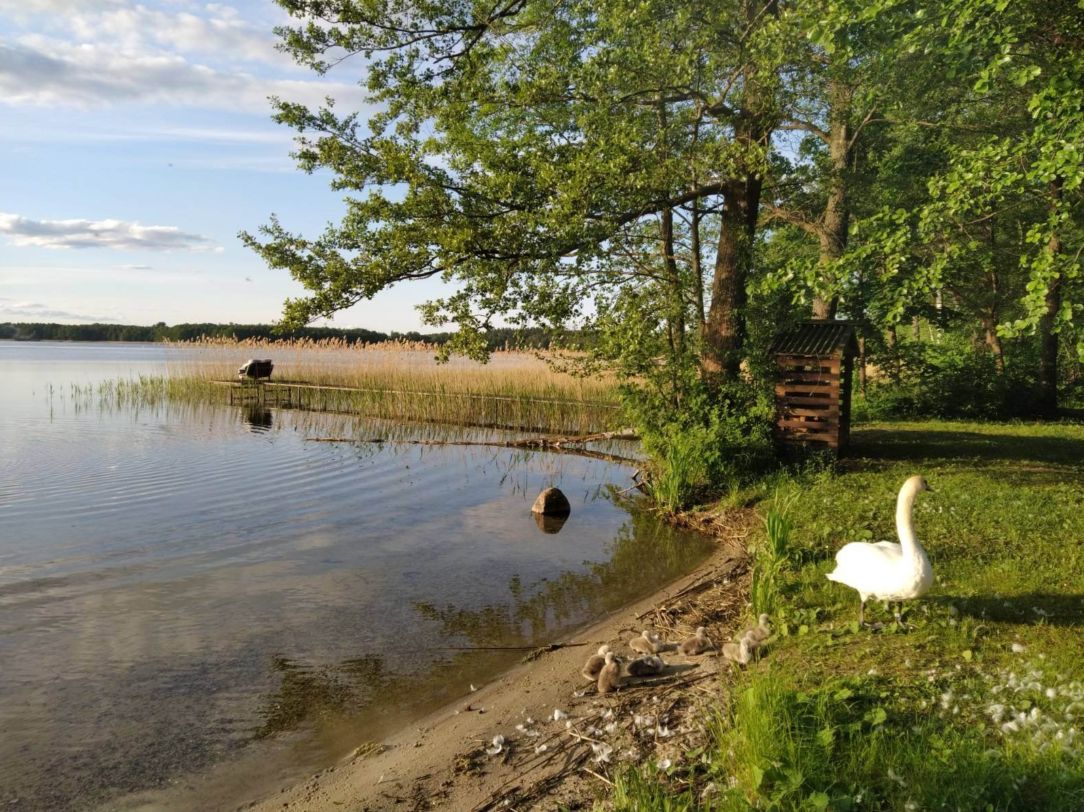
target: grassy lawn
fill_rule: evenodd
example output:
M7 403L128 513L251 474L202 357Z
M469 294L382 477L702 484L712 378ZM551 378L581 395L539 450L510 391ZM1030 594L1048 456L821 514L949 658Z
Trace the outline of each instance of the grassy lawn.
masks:
M782 510L792 526L774 613L779 631L763 659L723 685L714 745L660 779L628 774L614 793L618 809L845 809L1084 810L1084 425L928 423L862 425L854 430L852 455L836 469L778 479L760 491L758 510ZM912 474L923 474L935 492L919 494L914 515L915 529L932 562L937 580L930 594L910 606L901 629L879 604L871 603L868 618L886 623L879 631L857 628L858 594L825 578L837 549L850 540L896 540L894 513L897 489Z

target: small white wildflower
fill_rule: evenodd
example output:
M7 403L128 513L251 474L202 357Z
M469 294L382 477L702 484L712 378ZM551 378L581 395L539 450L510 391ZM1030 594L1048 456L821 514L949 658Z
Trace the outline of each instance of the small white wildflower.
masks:
M552 718L553 721L559 721L564 720L568 718L568 714L564 711L560 709L556 709L553 711Z
M665 738L670 737L674 735L673 731L670 730L668 726L662 725L656 728L656 735L661 738Z
M1057 696L1057 691L1055 687L1051 687L1046 689L1045 694L1048 698L1052 699Z
M1015 653L1022 653L1026 650L1025 646L1017 642L1013 642L1011 646L1011 650Z
M669 769L672 765L672 760L668 758L664 758L658 762L658 768L664 771Z
M1001 725L1001 731L1006 734L1016 732L1019 730L1018 724L1014 720L1010 720Z
M919 808L917 803L914 801L909 799L904 805L904 809L908 812L915 812Z
M605 732L609 734L613 734L617 728L617 722L611 722L606 724L604 728Z

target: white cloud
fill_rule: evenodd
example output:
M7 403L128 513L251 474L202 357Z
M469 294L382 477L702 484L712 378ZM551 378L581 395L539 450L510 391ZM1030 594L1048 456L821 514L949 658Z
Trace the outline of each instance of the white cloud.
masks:
M105 316L80 313L56 308L37 302L21 302L0 298L0 319L11 321L31 321L45 319L58 319L88 322L116 322L117 319Z
M137 5L114 8L97 13L67 14L63 19L70 30L82 43L106 43L130 51L147 49L151 46L180 53L203 53L223 61L244 61L282 65L294 65L290 58L276 49L277 40L270 24L257 26L243 19L235 9L211 5L205 7L206 17L189 12L172 13Z
M329 95L355 109L363 103L363 93L357 86L324 82L262 78L243 71L224 71L191 62L176 54L126 52L106 45L76 44L31 35L23 38L17 43L0 43L0 100L11 105L98 107L122 103L157 103L260 112L269 112L268 95L318 106Z
M77 248L110 248L120 250L176 250L199 251L220 250L211 239L200 235L184 232L174 226L143 226L137 223L111 219L95 221L82 219L64 220L32 220L18 215L0 212L0 234L8 235L9 242L17 246L30 246L56 249Z

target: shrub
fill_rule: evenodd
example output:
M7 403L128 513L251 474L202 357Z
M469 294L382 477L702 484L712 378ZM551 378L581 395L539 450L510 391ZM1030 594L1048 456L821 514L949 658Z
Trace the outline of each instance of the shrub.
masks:
M653 496L666 510L675 511L716 496L751 479L768 468L775 458L771 431L773 411L770 399L748 384L734 384L710 397L705 387L696 387L679 409L654 409L649 399L631 395L628 401L643 437L644 449L651 459L649 485Z

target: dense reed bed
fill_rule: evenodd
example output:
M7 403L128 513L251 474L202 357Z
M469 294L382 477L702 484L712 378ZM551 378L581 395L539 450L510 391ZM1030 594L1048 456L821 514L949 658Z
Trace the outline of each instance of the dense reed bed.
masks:
M457 357L442 365L435 361L436 348L413 342L389 342L373 345L353 345L337 340L303 340L272 342L264 340L233 341L208 339L170 345L169 377L162 381L145 380L128 386L154 397L229 400L230 388L220 384L237 381L237 367L250 358L269 358L275 363L271 386L262 395L269 403L299 408L417 421L506 428L528 431L577 434L603 431L619 427L621 422L613 378L575 376L555 370L542 358L530 353L498 351L484 364ZM116 390L112 396L131 396L133 392Z

